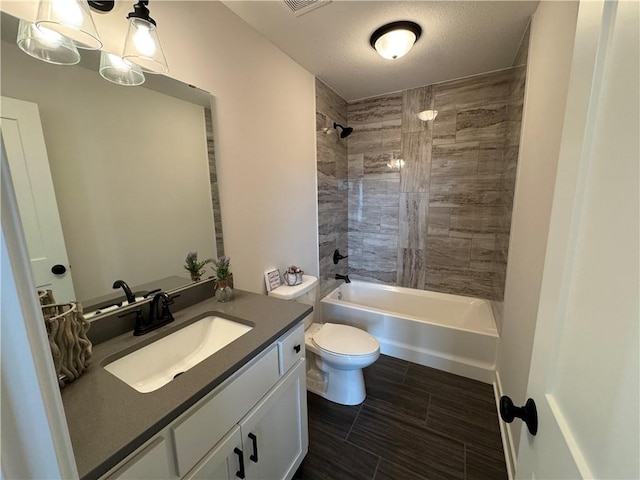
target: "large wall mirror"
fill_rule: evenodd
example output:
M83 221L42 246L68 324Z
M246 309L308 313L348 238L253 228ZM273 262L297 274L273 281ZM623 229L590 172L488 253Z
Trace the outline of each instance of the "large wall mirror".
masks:
M58 301L80 300L87 308L121 295L111 287L115 280L122 279L132 287L175 289L190 283L189 275L183 267L187 253L197 251L200 259L217 257L223 249L213 146L211 94L167 77L148 75L144 86L124 87L107 82L98 74L100 52L81 50L82 62L74 66L51 65L28 56L16 47L17 19L2 13L1 76L3 153L8 158L30 256L38 257L42 242L61 230L70 268L63 273L53 274L54 281L66 278L72 285L72 293L53 290ZM58 220L47 217L30 204L48 189L40 184L40 174L45 174L48 162L55 200L47 202L57 210ZM38 112L43 141L32 138L38 129L31 121L12 118L34 109ZM34 276L40 268L46 275L55 264L64 264L53 255L38 266L32 257ZM44 165L30 163L29 155L48 159ZM43 143L44 153L33 155L33 144ZM12 158L21 157L15 167Z

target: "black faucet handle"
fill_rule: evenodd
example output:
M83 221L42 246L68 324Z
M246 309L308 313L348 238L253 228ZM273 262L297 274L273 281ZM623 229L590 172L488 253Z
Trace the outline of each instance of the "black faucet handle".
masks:
M338 249L336 249L333 254L333 263L337 265L340 260L348 258L348 255L344 256L340 254Z

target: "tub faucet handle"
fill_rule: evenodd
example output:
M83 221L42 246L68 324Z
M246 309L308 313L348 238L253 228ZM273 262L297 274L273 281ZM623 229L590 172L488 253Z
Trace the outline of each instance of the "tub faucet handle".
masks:
M348 258L348 255L344 256L340 254L338 249L336 249L333 254L333 262L334 264L338 264L339 261L343 259Z

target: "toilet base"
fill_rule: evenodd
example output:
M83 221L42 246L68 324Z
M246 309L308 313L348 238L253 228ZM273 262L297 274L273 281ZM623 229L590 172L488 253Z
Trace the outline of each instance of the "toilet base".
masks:
M362 369L350 370L338 370L330 368L323 372L324 380L318 379L316 370L311 370L307 372L307 390L335 403L346 405L357 405L363 402L366 397L366 392Z

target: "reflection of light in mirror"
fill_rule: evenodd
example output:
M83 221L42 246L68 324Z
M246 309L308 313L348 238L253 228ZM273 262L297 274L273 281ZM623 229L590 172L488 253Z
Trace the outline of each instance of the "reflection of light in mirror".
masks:
M74 27L80 27L83 22L83 17L82 12L76 0L54 0L53 3L52 8L55 15L61 22Z
M155 52L156 48L155 43L153 39L150 34L149 26L141 22L136 22L136 32L133 38L135 44L140 53L147 56L152 56Z
M439 111L435 110L425 110L420 112L417 115L420 120L425 121L429 121L434 120L437 116Z
M387 165L388 168L394 170L399 170L404 166L405 162L403 159L392 159Z

